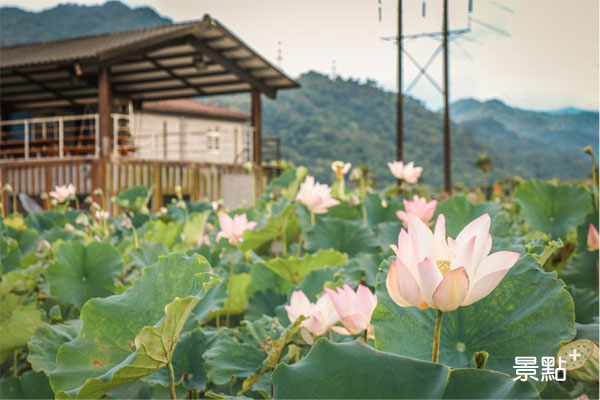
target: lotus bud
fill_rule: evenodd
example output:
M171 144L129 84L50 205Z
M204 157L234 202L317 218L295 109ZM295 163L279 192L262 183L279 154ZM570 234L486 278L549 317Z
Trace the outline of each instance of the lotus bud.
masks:
M478 369L484 369L487 361L489 357L489 353L485 351L474 352L472 363L472 367L474 367Z
M12 186L10 184L6 184L3 189L5 192L12 193L13 191Z
M90 210L91 212L95 212L99 210L101 210L101 206L97 203L96 202L92 202L90 206Z
M120 224L121 227L128 229L132 229L133 227L131 219L126 216L124 216L121 221Z
M282 254L283 250L283 242L280 240L274 240L271 244L270 248L270 252L275 255L279 255Z
M86 196L84 200L84 203L87 204L92 204L93 202L93 200L91 196Z
M57 200L56 199L52 199L51 202L52 207L56 207L58 204Z
M179 196L182 194L182 186L180 185L176 185L174 188L175 193Z
M388 206L388 201L387 203L386 199L382 199L381 201L381 205L383 208L387 208Z
M93 193L95 197L96 196L102 196L103 194L103 193L102 189L98 188L99 189L95 189Z
M27 294L29 291L23 280L17 280L13 286L12 290L12 294L13 293L20 296L23 295Z
M359 181L362 179L363 175L361 168L357 167L351 171L350 178L353 181Z
M357 205L361 202L359 197L355 195L351 195L349 198L349 203L350 207L358 206Z
M56 303L49 311L49 316L53 319L57 321L58 321L62 320L62 316L60 308L61 307L57 304Z
M43 239L38 243L37 249L36 247L36 252L44 252L50 250L51 250L51 245L47 240Z
M81 214L79 215L78 215L75 221L75 223L85 226L89 224L89 221L86 215L85 214Z
M579 339L564 346L560 349L557 355L557 366L562 358L563 365L569 376L584 382L598 382L599 370L599 348L597 344L587 339Z
M64 226L64 230L69 232L73 232L76 231L76 230L72 224L68 223Z
M593 156L593 150L591 146L589 145L588 145L583 148L583 152L591 156L592 158Z
M48 198L48 194L44 192L40 194L40 198L43 200L47 200Z

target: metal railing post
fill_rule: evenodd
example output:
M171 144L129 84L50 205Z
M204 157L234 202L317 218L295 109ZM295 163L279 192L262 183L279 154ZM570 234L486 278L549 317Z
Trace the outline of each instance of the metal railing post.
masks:
M63 158L64 156L64 121L62 117L58 119L59 129L59 158Z
M114 116L112 116L113 120L113 153L114 157L118 157L119 154L118 141L119 134L118 129L118 117Z
M100 152L100 145L99 124L99 115L96 113L94 116L94 126L95 146L95 156L99 158Z
M24 156L27 161L29 158L29 122L25 120L24 125Z

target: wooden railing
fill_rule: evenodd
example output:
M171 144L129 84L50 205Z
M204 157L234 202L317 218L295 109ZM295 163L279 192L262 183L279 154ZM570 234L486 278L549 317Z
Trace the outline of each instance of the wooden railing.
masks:
M118 211L109 200L128 188L141 185L155 188L151 204L153 210L157 211L176 195L176 186L180 186L185 199L193 202L223 200L226 207L231 209L243 204L252 205L263 185L257 183L258 176L275 176L278 170L273 167L264 167L260 170L248 171L240 164L223 164L127 159L101 159L90 157L76 157L68 159L28 160L6 161L0 162L0 180L2 185L9 183L15 192L27 194L40 202L40 194L49 192L59 185L74 184L81 200L98 188L102 189L109 210L114 216ZM4 210L10 210L8 198L4 196Z

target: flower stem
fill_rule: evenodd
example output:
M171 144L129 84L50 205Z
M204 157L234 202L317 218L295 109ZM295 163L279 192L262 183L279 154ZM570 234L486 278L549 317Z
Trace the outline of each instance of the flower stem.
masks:
M17 369L18 363L18 351L14 351L13 354L13 377L17 377L18 375Z
M169 380L169 384L170 396L171 400L176 400L177 398L175 386L174 371L173 366L171 361L168 362Z
M229 326L230 318L230 306L231 286L232 278L234 274L234 256L235 248L231 246L231 258L230 271L228 284L227 299L226 306L227 304L226 322L226 326Z
M443 312L438 309L434 330L433 345L432 358L432 362L437 363L439 358L439 352L440 338L442 322Z
M296 257L300 258L302 246L303 242L304 234L304 229L302 229L300 235L299 242L298 244Z
M315 224L315 216L314 212L311 211L311 226L314 226Z

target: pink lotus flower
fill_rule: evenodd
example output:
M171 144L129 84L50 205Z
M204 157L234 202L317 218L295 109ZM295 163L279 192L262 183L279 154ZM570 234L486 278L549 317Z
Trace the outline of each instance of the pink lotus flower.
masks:
M75 187L71 184L68 185L56 186L54 191L49 192L50 197L51 197L57 201L57 203L63 203L71 199L75 196L76 191Z
M589 226L587 240L588 250L591 251L595 251L599 250L599 233L598 231L593 224L590 224Z
M225 237L229 240L230 244L235 245L241 241L244 231L249 230L253 230L257 225L256 221L248 222L246 214L235 215L233 219L226 213L219 214L219 222L221 229L216 238L216 241L219 242L221 238Z
M396 261L392 263L387 276L386 284L389 295L399 305L403 307L413 306L421 308L434 308L444 312L454 310L461 306L467 306L489 295L519 259L519 252L501 251L491 254L492 239L489 233L490 223L490 216L485 214L469 223L459 234L455 241L451 238L446 239L444 215L439 214L434 233L417 217L409 214L408 233L403 228L399 235L398 246L390 246L396 254Z
M300 189L297 195L296 200L302 203L311 211L316 214L322 214L327 212L328 208L339 204L340 202L332 198L331 194L331 190L329 186L325 184L316 183L313 176L308 176L305 181L301 184Z
M311 302L302 291L294 291L291 296L290 301L290 305L285 305L284 307L288 315L290 322L295 322L300 316L304 316L308 318L300 324L312 333L318 336L325 334L330 327L338 322L340 318L335 309L331 301L327 295L323 295L318 299L316 304Z
M355 335L367 329L368 337L374 337L373 332L373 328L370 323L371 317L377 304L377 297L366 287L360 284L355 292L346 284L341 288L337 288L337 291L326 288L326 292L333 304L337 312L344 327L331 326L331 329L338 333L345 335Z
M416 195L415 194L412 201L402 200L406 211L397 211L396 215L399 219L403 221L403 224L406 228L408 225L408 213L414 214L421 219L424 223L429 224L434 215L437 204L437 200L433 200L429 202L424 198L421 198Z
M394 161L387 164L392 174L398 179L404 180L408 183L416 183L421 174L423 167L414 167L414 162L411 162L405 165L402 161Z

